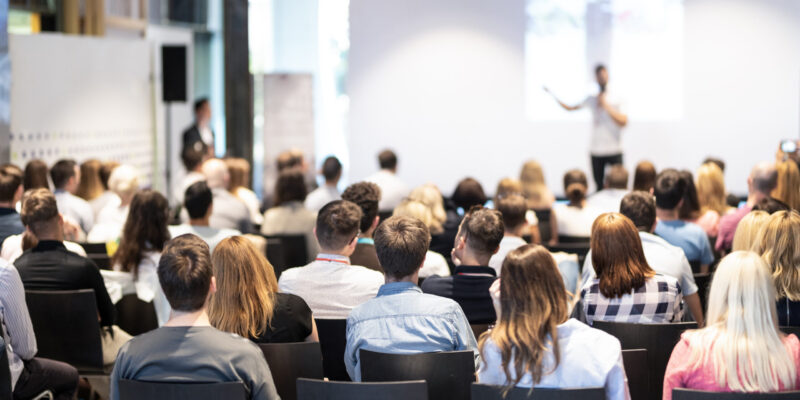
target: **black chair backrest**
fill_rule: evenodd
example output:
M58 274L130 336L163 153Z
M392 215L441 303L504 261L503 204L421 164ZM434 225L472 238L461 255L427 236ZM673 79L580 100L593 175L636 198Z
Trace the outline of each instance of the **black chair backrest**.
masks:
M627 350L622 350L622 357L625 370L628 381L629 391L632 399L644 399L648 398L649 390L649 374L647 362L647 350L643 349L631 349Z
M482 333L488 331L490 324L471 324L471 328L476 339L478 339Z
M104 270L112 270L112 262L111 258L107 255L101 254L87 254L87 258L93 261L98 268Z
M506 397L503 396L504 387L500 386L495 386L477 383L473 383L471 388L472 400L525 400L529 399L536 400L605 400L605 390L603 387L595 388L566 388L562 389L544 388L535 388L532 390L529 388L516 387L510 390Z
M180 399L207 400L227 399L234 400L245 400L249 398L243 382L200 383L148 382L122 379L118 382L120 400L157 400Z
M273 266L276 275L279 279L281 273L288 268L303 266L309 262L307 250L307 244L305 235L266 235L267 245L267 258ZM269 244L278 241L279 246Z
M428 398L437 399L470 400L470 384L474 381L475 375L474 352L470 350L462 351L411 354L394 354L373 352L361 349L359 355L362 381L369 382L392 381L426 380L428 388Z
M541 239L541 243L548 243L552 238L552 230L551 221L552 209L533 209L534 212L537 218L538 222L538 227Z
M546 245L549 251L553 253L559 252L563 252L571 254L576 254L579 260L579 264L581 267L584 265L584 261L590 249L590 245L589 242L577 242L573 243L561 243L554 245Z
M784 333L788 335L789 334L795 334L800 340L800 327L792 326L781 326L779 329Z
M321 348L319 342L302 342L300 343L289 343L259 344L271 371L274 382L279 395L284 400L292 400L297 398L297 387L296 382L298 378L324 379Z
M344 364L344 355L346 344L346 320L342 319L315 319L321 348L324 374L329 380L347 381L351 380Z
M106 243L90 243L86 242L78 244L86 251L87 255L104 255L108 256L107 250Z
M379 219L379 224L381 223L392 216L393 215L393 211L379 211L378 215Z
M11 376L6 344L2 334L0 334L0 355L0 400L11 400L13 396L12 395Z
M100 331L94 291L90 289L64 291L26 291L26 300L37 342L38 350L37 356L57 360L71 364L81 372L103 372L103 362Z
M800 399L800 391L765 393L726 393L702 391L679 388L673 389L672 398L674 400L750 400L779 400Z
M559 235L558 240L559 244L570 244L579 243L588 244L590 241L590 237L574 236Z
M413 381L372 383L354 382L334 382L300 378L297 382L297 400L370 400L374 399L389 400L428 400L427 387L425 381L417 380Z
M120 299L115 305L116 313L117 314L116 323L122 330L134 336L154 330L158 328L158 321L153 302L145 302L138 298L137 294L127 294Z
M620 340L623 349L646 349L650 379L649 389L650 394L647 398L657 399L662 397L661 395L665 370L673 349L680 339L680 336L686 329L697 329L697 322L686 322L667 324L651 324L619 323L595 320L592 327L605 331Z
M695 284L696 283L698 287L698 296L701 302L702 310L707 310L707 304L708 294L713 276L712 277L712 273L694 273Z

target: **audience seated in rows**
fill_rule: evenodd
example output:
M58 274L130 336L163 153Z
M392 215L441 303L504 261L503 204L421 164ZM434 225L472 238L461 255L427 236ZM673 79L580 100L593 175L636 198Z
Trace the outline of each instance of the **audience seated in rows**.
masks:
M598 276L585 283L581 291L581 300L586 320L591 325L594 320L635 323L667 323L680 321L682 316L682 288L676 278L656 273L649 265L643 251L642 241L633 222L627 217L618 213L607 213L599 216L593 225L591 239L591 262Z
M616 212L619 208L621 200L628 192L627 188L629 176L628 172L622 164L617 164L610 167L605 175L604 182L604 188L588 197L587 202L587 206L597 211L598 215L601 213Z
M502 198L498 198L495 204L495 208L501 213L504 227L504 234L502 240L500 241L498 251L490 259L488 265L493 268L498 276L500 276L502 264L508 253L517 248L527 244L522 236L527 228L527 222L525 216L527 211L527 203L524 197L513 194Z
M303 173L298 169L289 169L280 172L275 185L274 198L275 206L267 210L264 214L264 220L261 229L261 233L267 235L306 235L307 254L308 259L312 259L320 249L314 237L313 230L317 217L316 213L305 208L303 204L306 197L307 189Z
M479 383L505 386L562 388L605 387L606 399L615 400L630 399L619 340L599 330L591 328L575 319L569 319L569 309L566 291L551 254L542 246L526 245L510 252L503 262L501 275L491 288L493 303L499 318L495 327L481 336L479 344L482 360L478 373Z
M454 300L423 293L417 285L419 271L423 264L427 253L430 234L425 224L418 220L410 217L394 216L383 222L375 233L376 250L384 272L385 280L376 297L353 309L347 318L347 342L344 359L348 374L355 381L361 381L361 372L359 351L363 349L378 352L407 354L411 353L468 350L474 350L476 365L480 361L473 332L461 308Z
M586 196L588 189L588 184L586 175L580 170L575 169L567 172L563 177L564 191L569 203L554 206L554 211L556 215L558 230L559 235L574 237L584 238L588 239L591 233L591 227L594 220L600 212L587 204Z
M278 285L272 265L266 259L245 237L235 236L222 240L212 254L212 262L217 288L209 303L208 313L211 325L220 330L237 334L258 343L286 343L308 341L319 341L311 310L303 299L293 294L278 292Z
M677 171L673 169L666 169L658 174L654 191L656 199L656 210L658 221L654 233L673 245L682 248L689 262L699 262L702 272L707 272L708 268L715 259L706 232L699 226L680 218L681 207L686 204L687 180Z
M89 203L85 200L75 195L80 182L80 171L78 166L74 160L60 160L54 164L50 170L50 174L54 188L54 194L61 214L75 223L79 225L84 234L89 232L93 226L94 222L94 213Z
M17 258L14 262L26 290L67 290L90 289L94 290L102 331L103 359L105 366L113 363L117 350L131 337L114 325L115 310L97 266L90 260L67 250L63 243L63 218L59 212L56 199L50 191L45 189L36 189L26 192L23 197L21 217L28 231L24 234L37 244Z
M48 179L48 175L49 171L48 166L44 161L35 158L27 163L24 170L23 185L25 191L41 188L50 189L50 185Z
M134 167L127 165L121 165L114 169L109 178L109 183L110 192L115 195L115 199L108 200L106 205L98 214L93 228L87 235L87 241L93 243L100 243L112 241L116 241L120 236L128 215L131 202L139 187L139 173Z
M235 229L243 233L248 233L252 232L252 224L250 216L250 212L244 202L229 192L228 188L230 184L230 175L227 166L224 161L217 159L210 159L203 163L202 170L208 186L212 190L213 200L216 207L213 207L209 222L209 226L220 229Z
M632 189L634 191L638 191L651 192L654 188L657 172L655 166L649 161L640 161L637 165L634 171L634 175Z
M422 221L428 229L431 233L431 227L437 225L430 209L424 204L418 201L412 200L405 200L393 211L393 216L403 216L413 218ZM424 279L431 276L450 276L450 270L446 259L441 255L435 252L428 250L422 267L419 271L419 277Z
M17 167L11 164L7 164L0 167L0 245L9 236L22 234L26 230L16 209L16 204L20 201L23 194L22 177L23 179L22 171Z
M719 224L719 232L717 238L715 247L717 251L727 251L731 249L732 244L737 225L742 218L749 213L758 202L765 198L768 198L777 185L777 174L776 169L773 163L765 162L761 162L754 167L747 180L748 192L747 202L744 206L722 217Z
M771 392L795 390L800 386L800 342L795 335L786 335L778 330L774 299L775 293L767 264L755 254L748 252L735 252L723 259L717 268L710 289L706 328L685 332L673 351L666 370L663 386L663 400L671 400L673 388L685 388L718 392Z
M730 211L730 207L726 203L726 193L723 173L715 163L705 163L697 170L696 185L699 205L700 209L698 217L692 221L701 227L711 239L718 236L720 218Z
M359 234L356 246L353 252L350 256L351 262L355 265L363 266L367 268L382 272L375 249L373 235L377 227L380 220L378 213L381 194L381 190L376 184L369 182L358 182L347 187L341 196L343 200L349 201L359 206L362 210L362 214L359 226Z
M341 195L338 189L338 184L342 175L342 166L339 160L333 156L329 156L324 161L320 172L325 181L323 185L310 192L306 198L304 203L306 208L316 212L329 202L341 199Z
M365 181L372 182L378 185L381 190L381 200L379 206L379 212L390 212L408 195L410 191L407 185L397 177L398 160L396 154L390 150L384 150L378 155L378 159L380 170L372 175L366 178Z
M760 238L762 228L770 221L770 214L764 211L759 210L755 210L748 213L742 218L737 227L733 240L732 251L751 251Z
M475 206L464 217L457 235L452 253L452 258L456 266L453 276L447 277L432 276L424 280L422 287L423 292L453 299L461 306L471 324L483 324L492 323L497 319L489 295L488 289L496 279L496 271L489 266L490 257L497 252L504 233L504 229L502 217L499 211Z
M263 216L260 210L260 202L255 192L250 189L250 182L251 170L249 162L242 158L227 158L224 160L228 169L230 178L228 188L229 192L245 204L249 212L251 222L256 225L261 225L263 221Z
M361 266L351 265L349 257L355 249L362 215L361 209L354 203L342 199L327 204L318 214L314 232L320 245L320 251L315 260L306 266L293 268L283 271L278 282L281 292L298 295L308 304L317 319L345 319L352 309L374 297L383 283L383 274Z
M261 351L254 343L237 335L220 331L210 325L207 311L209 300L216 288L208 247L203 240L196 236L187 233L168 242L158 264L158 278L171 308L170 319L165 325L155 330L135 337L120 350L111 377L111 400L120 400L119 383L121 379L157 382L242 382L250 399L279 399L270 370Z
M776 163L776 170L777 176L775 189L771 193L772 197L786 204L793 210L800 211L800 185L800 172L797 162L790 160L780 161Z
M671 244L653 233L656 225L656 206L653 196L646 192L636 191L630 193L623 198L620 209L620 213L631 220L638 231L644 255L648 265L657 273L677 279L679 283L683 299L692 315L699 325L703 326L703 312L698 293L698 288L690 265L682 249ZM591 251L585 261L582 275L583 285L596 278L596 273L592 263Z
M756 236L756 240L751 249L761 256L770 268L777 295L777 315L780 326L800 326L800 264L797 260L800 255L800 215L795 211L779 211L769 217Z
M211 252L213 252L217 244L228 237L242 234L235 229L215 228L210 226L210 220L214 207L214 202L212 192L205 181L199 181L188 187L184 195L184 208L188 215L189 219L188 223L179 225L169 226L169 231L172 237L176 237L185 234L190 233L200 237L206 242L209 247Z

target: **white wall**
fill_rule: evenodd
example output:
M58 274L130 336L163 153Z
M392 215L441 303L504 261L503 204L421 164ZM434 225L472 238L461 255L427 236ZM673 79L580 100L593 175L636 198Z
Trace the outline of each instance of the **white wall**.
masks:
M351 33L348 90L351 99L350 128L351 179L361 179L377 169L376 153L386 146L396 150L400 158L400 176L414 186L432 180L448 194L459 179L469 174L480 180L489 193L502 176L516 175L523 161L532 158L542 161L552 190L561 193L561 176L567 169L578 167L589 173L588 150L590 122L530 122L524 118L524 0L493 2L477 0L389 0L385 1L351 0ZM730 190L742 194L746 189L745 178L751 166L761 159L772 159L779 139L799 136L800 105L800 2L785 0L685 0L684 119L673 122L630 122L624 137L626 163L631 169L639 160L649 159L659 167L696 168L705 156L714 155L727 161L726 179Z

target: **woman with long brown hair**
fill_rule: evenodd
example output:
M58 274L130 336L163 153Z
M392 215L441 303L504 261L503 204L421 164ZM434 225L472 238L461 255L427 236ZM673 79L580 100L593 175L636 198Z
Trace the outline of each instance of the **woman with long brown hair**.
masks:
M574 388L581 387L605 387L607 399L617 400L630 398L622 363L620 342L612 336L569 318L567 292L552 255L543 246L525 245L509 253L504 261L500 277L490 289L498 318L496 327L481 336L479 344L482 359L478 374L479 381L486 384L503 385L508 389L515 386L526 387Z
M49 171L47 164L43 161L39 159L34 159L27 163L24 170L23 181L23 186L25 191L40 188L49 189L48 173Z
M596 278L586 283L581 291L583 310L590 325L596 320L636 323L665 323L679 321L682 315L681 301L682 297L680 285L674 277L658 274L648 265L637 229L630 219L619 213L606 213L599 216L593 224L590 243L592 264L597 274Z
M723 172L715 163L705 163L697 170L696 185L697 195L700 208L699 218L692 221L702 227L710 237L715 238L718 234L719 223L722 216L726 214L729 208L726 203L726 192Z
M272 265L247 239L241 236L234 236L225 239L217 245L212 255L212 262L218 291L210 299L209 318L212 325L221 330L237 334L258 343L283 343L319 340L310 309L303 299L295 295L278 292L278 284Z

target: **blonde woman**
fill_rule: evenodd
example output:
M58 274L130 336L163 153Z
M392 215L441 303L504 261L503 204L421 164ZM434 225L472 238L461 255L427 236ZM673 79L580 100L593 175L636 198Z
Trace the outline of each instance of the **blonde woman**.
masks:
M732 250L735 251L750 251L753 247L757 240L762 228L769 222L770 216L767 212L758 210L760 211L752 211L746 215L739 223L736 229L734 236Z
M794 335L784 335L778 330L775 303L775 292L768 266L756 253L738 251L724 258L718 266L710 289L706 328L685 332L673 351L665 373L663 388L663 400L672 400L672 388L685 388L719 392L774 392L798 389L798 364L800 360L800 340Z
M756 253L760 254L770 268L778 299L777 304L779 326L800 326L800 214L794 211L780 211L772 215L761 231L753 248Z
M526 245L510 252L503 263L501 276L490 289L498 319L495 327L480 337L479 348L482 357L477 379L484 384L502 385L509 389L515 386L524 387L574 388L581 387L605 387L606 399L613 400L630 399L621 354L621 343L612 336L569 318L567 292L552 255L543 246Z
M211 298L209 305L209 319L211 324L218 329L237 334L258 343L283 343L309 341L318 341L318 336L310 308L303 299L295 295L278 292L277 280L272 266L260 252L243 236L234 236L225 239L217 245L212 255L212 261L217 290Z
M260 202L256 194L249 188L251 169L248 161L241 158L226 158L225 162L228 168L230 177L229 186L229 192L241 200L247 206L253 224L259 225L263 223L263 216L260 211Z
M723 172L716 164L710 163L705 163L697 170L696 187L700 210L700 216L692 222L697 224L702 227L710 237L716 237L718 233L720 218L728 212L728 207L726 203L726 195Z
M791 160L778 162L776 165L777 175L777 186L772 192L772 197L786 203L792 209L796 211L800 211L800 170L795 162Z
M421 221L429 227L436 222L430 209L424 204L418 201L407 199L400 203L393 211L393 216L405 216L415 218ZM419 272L419 278L426 278L434 275L441 276L450 276L450 271L447 261L441 254L428 250L422 267Z
M446 221L447 217L444 207L444 202L441 193L434 184L425 184L412 190L408 197L408 199L420 202L427 206L430 209L432 220L430 225L428 225L431 235L438 235L444 232L443 226Z

